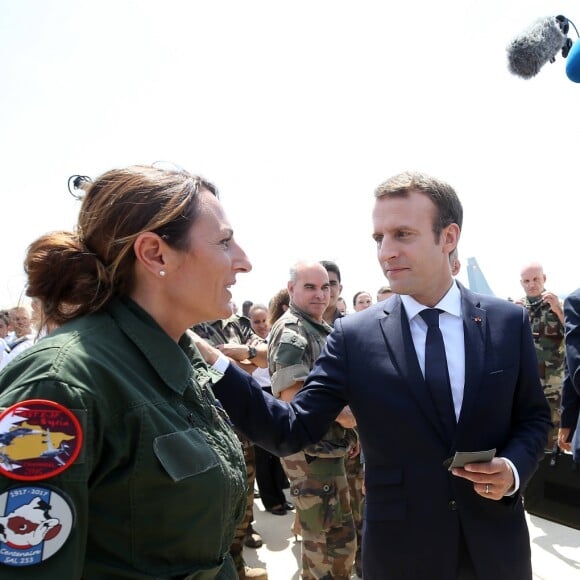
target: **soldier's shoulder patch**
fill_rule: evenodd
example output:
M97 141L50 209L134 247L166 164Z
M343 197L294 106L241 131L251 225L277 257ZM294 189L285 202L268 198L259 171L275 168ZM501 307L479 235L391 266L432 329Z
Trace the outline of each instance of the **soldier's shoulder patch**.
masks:
M25 481L38 481L52 477L62 472L75 462L82 448L83 434L80 422L72 411L61 404L49 400L33 399L17 403L5 409L0 415L0 474L13 479Z
M279 320L280 320L280 324L284 325L285 326L292 325L296 325L299 321L300 320L293 312L288 310L283 315Z
M74 522L74 512L71 504L64 494L47 487L27 485L9 489L0 495L0 564L21 567L38 564L54 555L63 546L70 535Z
M308 344L306 338L289 329L287 329L282 332L278 348L275 359L275 362L280 364L289 365L297 364L302 360L303 354Z

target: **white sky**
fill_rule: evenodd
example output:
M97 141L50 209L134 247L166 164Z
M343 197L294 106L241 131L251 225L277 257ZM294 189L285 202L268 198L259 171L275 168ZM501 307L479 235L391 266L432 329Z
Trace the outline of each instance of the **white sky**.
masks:
M79 205L68 193L65 183L72 173L97 176L109 168L168 159L215 182L237 236L254 264L252 273L239 276L233 295L239 306L244 299L265 302L286 283L289 265L302 258L336 260L342 270L345 300L362 288L374 295L383 280L372 241L371 211L375 186L400 170L417 169L450 181L463 201L465 216L459 251L465 267L469 256L476 256L493 290L500 296L520 296L519 269L530 260L541 260L548 276L547 287L563 296L580 285L578 270L578 184L574 173L580 132L580 87L567 79L562 56L527 82L508 73L505 46L538 17L563 13L580 27L580 2L521 0L405 0L398 3L330 0L256 1L0 0L0 166L3 246L0 286L0 308L14 305L20 297L24 283L22 263L27 245L43 232L74 227ZM459 278L466 282L465 268Z

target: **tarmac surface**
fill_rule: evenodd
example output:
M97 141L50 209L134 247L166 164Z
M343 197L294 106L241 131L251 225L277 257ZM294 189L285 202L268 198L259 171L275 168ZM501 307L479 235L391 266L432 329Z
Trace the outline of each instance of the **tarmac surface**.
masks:
M532 554L533 576L534 580L580 580L580 531L528 514L527 517L530 534ZM244 557L248 566L266 568L268 572L268 580L299 580L300 541L296 541L290 529L294 516L294 512L288 512L283 516L277 516L265 511L260 500L256 498L254 506L255 528L263 538L263 546L257 550L244 547ZM352 579L358 578L353 574Z

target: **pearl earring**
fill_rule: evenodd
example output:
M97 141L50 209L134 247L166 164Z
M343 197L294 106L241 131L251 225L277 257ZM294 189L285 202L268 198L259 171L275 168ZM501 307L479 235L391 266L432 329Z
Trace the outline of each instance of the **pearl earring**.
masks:
M166 273L165 270L160 270L159 273L160 276L163 277L167 274Z

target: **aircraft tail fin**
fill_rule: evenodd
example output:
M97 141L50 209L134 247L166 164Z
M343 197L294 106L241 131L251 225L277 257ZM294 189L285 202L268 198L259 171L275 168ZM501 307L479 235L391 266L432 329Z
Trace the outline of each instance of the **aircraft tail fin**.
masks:
M467 270L469 287L473 292L490 295L495 295L491 289L482 271L477 262L476 258L470 257L468 260Z

